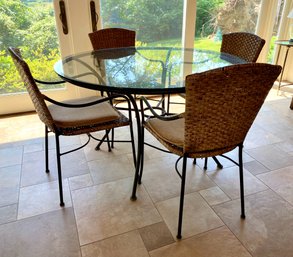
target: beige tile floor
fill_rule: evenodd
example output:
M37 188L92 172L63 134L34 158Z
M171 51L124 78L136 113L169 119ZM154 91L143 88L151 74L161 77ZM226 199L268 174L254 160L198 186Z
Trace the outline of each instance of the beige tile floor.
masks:
M180 180L174 170L175 157L146 147L144 178L138 189L138 201L130 202L134 168L129 144L117 144L112 152L108 152L105 144L99 152L94 150L95 143L91 143L83 149L62 157L62 162L64 185L65 208L59 207L54 139L50 139L51 172L47 175L44 171L44 146L43 139L44 127L35 114L31 114L0 118L0 257L54 257L148 257L252 257L293 257L293 112L289 108L292 94L282 91L278 96L273 88L246 138L244 150L246 217L245 221L240 219L239 185L238 171L234 164L220 157L224 166L223 170L218 170L214 162L209 159L208 170L203 171L203 160L198 160L197 165L188 162L187 184L183 228L183 240L177 241L176 236ZM63 138L61 144L64 150L80 145L86 139L82 136ZM116 132L116 137L123 137L128 134L124 128ZM235 159L238 154L234 151L228 154ZM148 134L147 141L156 142Z

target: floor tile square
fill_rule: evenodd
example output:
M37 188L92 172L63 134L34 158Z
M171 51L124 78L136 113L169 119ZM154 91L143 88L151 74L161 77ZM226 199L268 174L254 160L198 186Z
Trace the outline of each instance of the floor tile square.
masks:
M271 144L277 143L283 141L278 136L265 130L265 129L257 125L254 125L249 131L245 139L244 144L244 149L246 150L264 146Z
M240 217L240 201L236 200L215 206L214 209L216 212L233 233L242 243L254 257L274 257L278 256L287 257L292 257L293 249L293 243L292 245L293 235L292 231L293 223L293 207L290 205L276 194L270 190L265 191L249 196L245 198L246 217L244 221Z
M145 169L144 174L143 172L142 182L152 199L155 203L161 201L174 197L179 196L181 184L181 180L177 173L176 174L175 165L176 159L167 157L168 158L161 158L145 161L144 165ZM187 166L186 192L188 193L197 191L215 186L215 184L197 165L193 165L191 159L190 159ZM178 166L180 171L181 171L182 162L179 162Z
M61 210L44 214L14 222L6 224L0 225L0 255L4 257L14 257L18 256L25 257L81 257L74 217L72 208L66 208Z
M44 151L34 152L24 154L24 161L22 169L21 185L22 187L53 181L58 179L57 171L56 154L55 149L51 149L49 152L49 168L50 172L48 173L45 172L45 155ZM61 165L62 175L63 179L71 177L90 173L89 172L88 164L87 162L83 150L78 151L74 152L61 156ZM79 146L77 145L72 145L61 149L62 152L70 150Z
M74 190L84 188L84 187L93 186L93 182L92 178L90 174L86 174L84 175L83 175L72 177L68 179L69 181L70 190Z
M17 216L17 204L12 204L14 205L3 206L5 207L0 207L0 225L3 224L10 222L15 221Z
M221 170L213 171L207 173L208 175L221 189L227 195L232 199L235 199L240 197L240 191L239 170L238 166L234 166L229 168L225 168ZM267 186L250 173L244 169L243 175L244 177L244 189L245 195L252 194L257 192L262 191L267 189Z
M251 162L244 163L244 168L252 174L255 175L263 173L270 171L269 169L264 166L260 163L256 161L249 161Z
M15 165L17 166L12 166L0 168L0 207L3 206L10 205L18 202L19 189L20 185L21 167L20 165Z
M212 187L207 189L199 191L200 195L207 201L209 205L216 205L230 200L230 198L218 187Z
M81 249L82 253L82 257L98 257L96 256L107 257L149 257L148 253L146 249L138 232L136 230L129 232L121 235L115 236L105 240L83 246Z
M121 179L134 176L135 168L133 162L130 162L127 156L116 156L115 159L111 158L106 158L102 160L97 160L91 161L88 163L90 171L94 184L99 184L109 182L115 180Z
M254 149L250 149L246 152L256 160L269 169L272 170L283 168L289 166L293 166L293 156L290 155L284 151L279 149L277 146L273 145L268 145L260 147Z
M285 168L277 170L272 171L267 173L258 175L257 177L261 180L268 186L272 189L279 195L293 205L293 166L290 166Z
M170 245L150 252L150 257L215 257L252 257L248 252L231 232L225 227L220 227L222 228L215 229L203 234L189 238L185 240L181 240L175 243Z
M76 219L80 242L81 246L87 244L139 228L162 221L161 217L155 208L142 185L138 187L137 197L137 201L131 201L130 198L132 190L133 178L129 178L77 190L72 192L73 203Z
M223 222L219 218L203 199L198 193L192 193L185 195L184 203L183 220L182 229L182 237L185 238L222 226ZM156 206L167 225L172 234L174 238L176 238L178 226L179 201L179 197L175 197L161 202L156 203Z
M21 146L17 147L15 147L0 149L0 168L14 165L18 165L22 163L23 151L23 147Z
M17 220L41 214L52 211L57 210L64 208L64 207L60 207L59 189L57 181L53 181L55 182L51 182L30 186L21 188L20 191L18 213ZM70 195L68 181L63 179L63 195L64 199L65 207L70 207L72 204Z
M175 242L170 231L164 222L160 222L155 224L144 227L138 230L141 236L147 250L150 251L164 246Z

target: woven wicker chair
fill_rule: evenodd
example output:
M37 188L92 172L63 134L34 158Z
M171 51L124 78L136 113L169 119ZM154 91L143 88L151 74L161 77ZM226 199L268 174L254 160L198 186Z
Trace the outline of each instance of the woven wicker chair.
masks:
M221 53L225 53L236 56L248 62L256 62L261 51L265 43L265 40L254 34L253 34L246 32L235 32L233 33L223 34L222 38L222 42L220 50ZM184 98L185 98L185 94L179 94Z
M89 37L93 48L95 50L125 47L130 47L135 46L135 44L136 32L131 30L120 28L106 28L104 29L98 30L88 34ZM111 146L113 149L114 145L113 146L114 139L114 130L112 130L112 142ZM102 143L102 141L97 145L96 149L97 151ZM103 92L100 93L103 95Z
M223 34L221 47L219 52L230 54L238 57L248 62L256 62L261 51L265 43L265 40L254 34L246 32L235 32L233 33ZM218 160L214 158L215 162L216 162L218 167L222 169L222 165L218 161ZM206 157L204 164L204 168L207 169L207 163L208 161ZM181 97L185 98L185 94L180 94ZM196 160L193 161L196 163Z
M52 131L55 135L57 163L60 199L60 206L64 206L62 185L61 158L62 155L78 150L88 144L91 138L101 141L89 133L104 130L108 132L113 128L125 126L130 126L130 134L131 140L126 142L132 142L132 147L134 162L136 162L135 155L135 149L133 135L133 130L131 118L131 111L129 111L128 118L116 110L109 102L110 101L117 97L124 97L130 106L130 102L125 96L117 95L105 98L90 97L62 102L58 102L41 93L34 79L26 62L22 59L20 50L16 48L8 48L17 69L30 96L40 120L45 124L45 150L46 172L49 173L48 156L48 133ZM83 145L75 149L61 153L60 150L59 136L70 136L79 135L82 134L88 134L88 141ZM47 101L49 105L46 104Z
M181 238L184 196L185 188L187 158L202 158L220 155L230 160L234 163L239 166L241 209L241 217L245 219L244 198L243 171L242 149L245 138L255 118L274 82L278 76L281 70L281 66L266 64L251 63L247 64L240 64L216 69L201 73L186 76L186 106L185 113L175 116L164 117L158 116L153 110L152 112L155 117L146 119L142 125L172 153L180 156L176 164L176 170L181 179L181 188L177 239ZM239 148L239 158L238 163L223 154L232 150L237 147ZM141 174L138 170L135 175L132 197L135 201L137 183L142 174L142 169ZM178 170L177 166L178 162L183 157L183 165L181 174ZM150 107L146 100L142 98L141 102L142 108L145 103ZM143 146L141 150L143 152Z
M245 32L235 32L233 33L223 34L222 38L222 42L220 52L227 53L241 58L247 61L248 62L256 62L261 51L265 43L265 40L254 34L249 33Z
M105 49L112 48L127 47L135 46L135 42L136 32L134 31L121 28L105 28L107 29L103 29L95 31L96 32L89 33L89 37L92 44L94 50Z

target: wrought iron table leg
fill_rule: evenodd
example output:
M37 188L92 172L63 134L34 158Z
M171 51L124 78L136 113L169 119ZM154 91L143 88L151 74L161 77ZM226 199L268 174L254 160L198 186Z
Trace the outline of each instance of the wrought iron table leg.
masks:
M143 144L142 139L142 127L140 119L140 113L135 100L132 95L127 95L133 107L134 113L135 111L135 115L137 126L137 135L138 139L137 148L137 154L136 163L134 180L133 184L133 188L131 198L131 200L135 200L137 199L136 195L136 191L138 183L140 180L140 178L139 177L142 164L142 148Z

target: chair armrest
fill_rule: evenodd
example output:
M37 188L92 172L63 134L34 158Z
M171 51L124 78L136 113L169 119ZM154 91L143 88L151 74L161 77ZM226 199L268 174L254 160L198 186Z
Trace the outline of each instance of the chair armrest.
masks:
M119 94L111 95L112 96L102 98L95 101L85 103L77 104L71 104L67 103L59 102L43 94L42 97L43 95L44 100L54 104L60 106L68 108L80 108L87 107L105 102L113 100L115 98L119 98L123 97L128 103L130 106L130 102L128 98L124 95L117 95Z
M42 84L49 85L53 85L66 83L66 81L61 79L62 78L58 77L59 79L60 80L49 81L45 81L38 79L34 78L35 82ZM87 72L85 73L80 74L78 75L72 77L74 78L79 78L84 76L93 75L95 75L91 72Z
M52 81L44 81L34 78L35 82L42 84L50 85L61 84L62 84L66 82L64 80Z
M147 109L151 112L153 116L161 120L168 121L175 120L181 118L182 118L182 114L171 115L169 116L164 116L157 114L155 110L150 104L147 99L143 96L140 97L140 102L142 115L143 121L144 119L144 110ZM144 103L147 107L148 108L144 108L143 105Z

